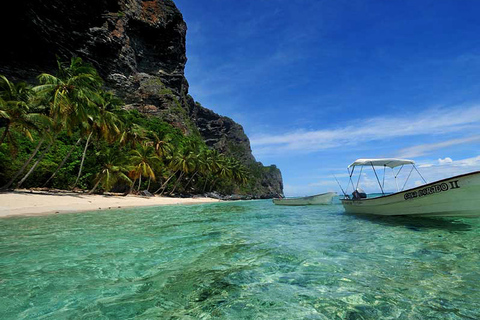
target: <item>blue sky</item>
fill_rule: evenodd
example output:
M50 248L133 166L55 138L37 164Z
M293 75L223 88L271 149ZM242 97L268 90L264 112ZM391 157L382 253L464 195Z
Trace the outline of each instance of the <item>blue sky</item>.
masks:
M480 1L400 1L334 0L324 1L302 0L175 0L188 26L186 76L190 84L190 94L204 106L233 119L242 125L250 139L255 158L267 165L275 164L282 170L286 196L298 196L339 189L331 174L336 174L346 186L345 168L357 158L402 157L416 160L428 181L480 169L480 36ZM364 180L364 188L368 192L378 191L370 173ZM420 183L415 176L410 184Z

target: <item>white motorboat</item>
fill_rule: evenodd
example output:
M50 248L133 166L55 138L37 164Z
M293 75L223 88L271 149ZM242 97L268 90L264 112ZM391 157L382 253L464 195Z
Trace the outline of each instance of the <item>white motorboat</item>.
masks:
M347 213L360 214L368 214L390 216L397 215L420 216L445 216L468 217L480 216L480 171L473 172L444 179L430 183L425 181L412 160L398 159L358 159L348 167L350 182L353 188L352 177L356 167L363 167L367 166L373 169L382 193L380 197L368 198L362 190L358 188L361 172L358 178L357 184L351 196L345 194L341 202ZM406 190L399 190L397 185L397 192L390 194L384 193L385 167L393 168L401 167L394 176L396 182L399 173L405 165L411 165L412 167L403 187L405 186L414 168L426 184ZM384 167L383 185L380 181L375 167Z
M276 205L294 206L317 205L322 205L331 204L333 198L337 194L334 192L325 193L306 197L294 198L285 198L273 199L273 203Z

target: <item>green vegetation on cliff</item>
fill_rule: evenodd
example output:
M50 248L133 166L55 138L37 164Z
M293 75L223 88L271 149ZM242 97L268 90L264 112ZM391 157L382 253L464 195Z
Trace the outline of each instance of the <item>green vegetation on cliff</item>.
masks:
M188 135L158 117L147 116L136 110L125 110L121 101L111 93L103 90L103 81L92 66L83 62L80 58L73 58L69 64L59 63L57 75L41 74L38 78L38 84L33 87L23 82L13 83L4 77L0 77L0 185L5 189L15 187L47 187L64 189L79 188L95 192L110 191L127 192L147 190L161 194L191 194L215 191L222 194L255 194L265 167L244 167L234 154L223 155L207 147L198 133L194 130ZM177 101L181 111L185 112Z

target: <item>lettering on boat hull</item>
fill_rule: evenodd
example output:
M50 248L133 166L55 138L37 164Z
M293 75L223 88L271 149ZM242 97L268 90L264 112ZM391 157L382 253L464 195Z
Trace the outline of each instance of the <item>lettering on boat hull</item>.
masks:
M457 189L461 187L458 184L458 180L454 180L456 181L451 181L447 183L443 183L434 185L415 191L409 192L404 194L404 199L407 200L413 199L415 198L427 196L432 194L444 192L448 191L452 189Z

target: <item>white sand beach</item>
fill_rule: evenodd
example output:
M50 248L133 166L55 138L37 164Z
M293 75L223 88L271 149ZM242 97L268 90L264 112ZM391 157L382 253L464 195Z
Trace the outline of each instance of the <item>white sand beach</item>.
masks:
M156 197L147 197L131 195L124 196L114 195L90 195L81 193L65 192L60 192L56 193L40 191L20 190L14 192L0 193L0 218L16 216L29 216L68 213L99 210L106 210L122 208L146 206L176 205L199 204L204 203L219 202L220 200L209 198L182 198Z

